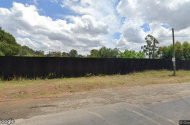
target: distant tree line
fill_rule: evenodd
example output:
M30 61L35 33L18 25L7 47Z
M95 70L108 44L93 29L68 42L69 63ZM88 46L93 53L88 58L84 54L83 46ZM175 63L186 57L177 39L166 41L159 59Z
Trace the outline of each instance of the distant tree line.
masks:
M16 42L15 38L10 34L6 32L0 27L0 56L27 56L32 57L30 56L41 57L67 57L82 58L86 57L91 58L145 58L145 54L142 52L136 52L132 50L126 50L123 52L116 48L114 49L103 47L102 46L99 50L95 49L91 50L89 55L83 56L85 55L78 54L77 50L72 49L69 53L65 52L55 51L50 51L49 53L45 54L44 51L41 50L35 51L29 47L27 46L22 46Z
M0 27L0 56L9 56L16 55L20 52L21 46L18 44L17 43L15 39L11 34L6 32Z
M133 50L126 50L123 52L122 52L118 49L116 48L114 49L103 47L102 46L99 50L95 49L93 49L90 51L90 55L86 55L86 56L79 54L78 54L77 50L72 49L69 53L64 52L60 53L62 52L58 52L52 51L54 52L50 52L47 54L43 56L50 57L69 57L84 58L88 57L89 58L136 58L140 59L141 58L145 58L145 54L143 52L139 51L140 52L136 52Z
M151 58L160 59L171 59L173 56L173 44L168 45L170 46L166 46L158 47L159 42L158 41L158 40L151 35L149 33L145 39L146 43L147 44L141 47L141 48L143 51L148 57L148 58L153 59ZM175 55L176 59L186 60L190 60L190 43L189 43L186 41L182 43L178 41L176 41L174 47L175 45Z
M65 52L50 51L50 52L46 54L41 50L35 51L29 47L27 46L22 46L16 42L15 38L9 33L5 32L0 26L0 56L26 56L47 57L64 57L83 58L87 58L85 57L92 58L129 58L142 59L147 57L150 59L170 59L172 58L173 46L172 44L168 46L158 47L159 42L158 41L158 40L151 35L150 34L146 36L145 40L147 44L141 47L142 51L137 52L133 50L126 50L122 52L117 48L112 49L110 48L102 47L99 49L93 49L91 50L89 55L83 56L85 55L78 54L77 50L72 49L69 53ZM176 42L175 45L175 51L176 57L177 59L190 60L190 45L187 41L182 44L180 42Z
M94 49L90 51L90 55L88 55L88 57L95 58L136 58L140 59L141 58L145 58L145 53L141 52L142 51L136 52L133 50L126 50L123 52L122 52L118 49L116 48L114 49L103 47L98 50Z
M19 51L18 56L35 56L44 57L45 56L44 51L38 50L40 51L35 51L27 46L22 46L20 52Z
M190 43L189 43L186 41L181 44L181 43L177 41L175 44L175 53L176 59L186 60L190 60ZM171 59L172 58L173 50L173 44L172 44L168 46L159 47L160 54L161 58L167 59Z

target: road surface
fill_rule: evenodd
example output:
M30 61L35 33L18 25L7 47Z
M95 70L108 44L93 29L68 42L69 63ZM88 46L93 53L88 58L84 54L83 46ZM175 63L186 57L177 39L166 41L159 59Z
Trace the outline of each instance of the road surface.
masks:
M179 120L190 120L190 97L185 97L187 98L183 98L171 101L151 104L147 104L143 106L138 106L126 103L125 102L112 104L108 105L100 106L92 108L81 109L72 111L68 111L59 113L49 114L40 116L36 116L26 120L16 120L16 125L177 125L179 124Z
M48 98L13 100L9 100L5 102L0 101L0 119L12 119L16 120L16 125L76 125L74 124L83 125L128 125L126 124L133 125L168 125L173 124L177 125L180 119L190 120L190 83L176 83L174 84L159 84L142 86L126 87L121 87L111 88L94 91L79 93L64 94L59 97L55 98Z

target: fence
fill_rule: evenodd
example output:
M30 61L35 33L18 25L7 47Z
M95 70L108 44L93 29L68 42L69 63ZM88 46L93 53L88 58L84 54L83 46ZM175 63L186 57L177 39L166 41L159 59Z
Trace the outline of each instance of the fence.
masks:
M161 59L128 59L106 58L108 59L100 58L67 58L35 57L0 57L0 76L5 76L3 77L9 78L14 76L23 77L74 77L83 76L87 74L95 74L93 75L102 74L108 74L106 75L116 74L121 73L119 74L124 74L136 71L153 70L161 70L163 69L172 70L172 62L171 60ZM176 65L177 63L177 69L183 69L187 70L190 69L190 61L187 61L177 60Z

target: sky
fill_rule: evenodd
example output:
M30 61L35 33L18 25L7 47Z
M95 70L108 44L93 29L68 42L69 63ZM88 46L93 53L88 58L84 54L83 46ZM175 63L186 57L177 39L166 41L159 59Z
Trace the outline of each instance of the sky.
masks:
M81 54L89 54L90 50L94 49L98 49L103 46L110 48L118 48L122 51L126 49L138 51L140 50L142 45L146 44L144 38L149 34L153 35L160 42L160 46L163 46L172 44L172 33L171 28L175 28L175 40L181 42L186 41L190 41L190 18L189 14L190 10L190 0L0 0L0 26L4 30L10 33L15 37L17 42L22 45L26 45L35 50L43 50L46 54L50 51L55 51L68 52L72 49L76 49Z

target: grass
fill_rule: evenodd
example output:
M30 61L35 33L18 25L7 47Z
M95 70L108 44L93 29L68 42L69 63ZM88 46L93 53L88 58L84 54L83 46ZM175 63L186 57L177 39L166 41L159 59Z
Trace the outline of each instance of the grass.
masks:
M66 93L74 93L88 91L101 89L114 87L121 86L129 87L136 86L143 86L153 84L165 84L174 83L172 84L179 83L190 82L190 71L179 71L177 72L177 76L172 76L172 71L169 71L164 70L160 71L149 71L134 73L123 75L100 76L85 77L75 78L69 78L42 80L43 79L31 80L23 79L8 81L0 81L0 98L1 100L12 99L34 98L45 97L54 96Z

